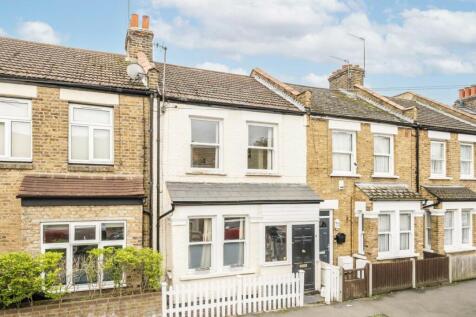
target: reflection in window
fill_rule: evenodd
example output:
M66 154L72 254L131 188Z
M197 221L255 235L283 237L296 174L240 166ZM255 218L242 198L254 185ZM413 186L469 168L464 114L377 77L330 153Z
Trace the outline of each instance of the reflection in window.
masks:
M43 242L46 243L60 243L69 242L69 225L67 224L60 224L58 225L45 225L43 228Z
M287 261L287 229L286 225L280 225L278 226L265 226L265 261L268 262Z
M224 243L223 266L243 266L244 264L245 233L245 218L242 217L238 218L225 218L224 223Z
M202 119L191 119L191 167L196 168L219 168L219 121Z
M87 271L86 271L88 264L87 262L88 258L88 251L93 250L99 246L95 244L93 245L81 245L73 246L73 260L72 258L73 264L73 284L87 284L88 280ZM93 276L90 282L97 282L97 277ZM96 269L97 271L97 266Z
M206 270L211 267L211 255L212 233L212 222L211 218L199 218L195 219L189 219L189 269Z
M273 134L273 127L268 126L248 125L248 169L267 170L273 170L274 141Z

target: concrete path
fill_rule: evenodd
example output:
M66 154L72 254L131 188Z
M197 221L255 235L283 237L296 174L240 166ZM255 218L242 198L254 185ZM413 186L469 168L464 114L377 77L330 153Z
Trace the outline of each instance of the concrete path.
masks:
M365 317L369 316L382 317L404 317L408 316L415 317L425 316L472 317L476 317L476 280L475 280L434 288L401 291L379 296L330 305L318 304L320 305L310 306L295 310L263 314L259 317L316 317L320 316L327 317Z

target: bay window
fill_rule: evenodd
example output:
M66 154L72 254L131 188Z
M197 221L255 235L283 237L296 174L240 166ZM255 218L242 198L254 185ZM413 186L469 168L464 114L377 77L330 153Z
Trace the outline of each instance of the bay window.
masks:
M378 248L379 252L389 252L390 250L391 236L391 215L389 214L380 214L378 220Z
M411 227L411 214L409 213L400 213L400 250L406 250L406 251L410 250Z
M245 217L230 217L224 219L224 234L223 257L223 266L239 267L244 265L245 239Z
M471 210L469 209L464 209L461 211L462 221L461 219L462 233L462 244L466 245L471 244L472 244L471 229Z
M32 102L20 99L0 98L0 161L31 161L32 157L32 138L31 103Z
M211 119L195 118L191 118L191 168L210 169L216 169L220 168L220 121Z
M454 223L454 210L449 210L445 212L444 221L444 244L445 246L449 246L453 245L453 241Z
M88 288L87 284L97 282L99 278L103 281L111 281L111 278L100 272L96 278L89 282L86 273L86 260L90 250L97 248L121 248L125 247L125 222L119 221L108 221L106 222L82 222L60 223L43 223L41 226L41 246L43 252L57 252L64 255L59 265L65 270L62 273L61 279L64 284L71 285L77 290L83 290Z
M355 138L356 136L355 132L337 131L333 131L332 136L332 153L333 173L340 174L356 174L356 142Z
M431 141L431 177L446 177L446 143L439 141Z
M271 225L269 226L265 226L265 262L282 262L287 261L287 225Z
M378 221L378 257L383 258L407 257L414 256L414 244L413 211L407 210L384 210L379 212Z
M358 253L363 255L365 253L364 242L365 235L364 224L364 216L361 212L358 217Z
M473 208L459 208L457 207L453 209L448 209L445 211L444 222L444 242L445 250L449 252L463 250L473 250L473 237L472 216Z
M461 178L473 178L474 176L474 149L473 144L461 144L460 147L460 170Z
M383 135L375 135L374 138L374 176L393 176L394 172L393 145L393 136Z
M275 169L275 146L274 127L270 125L262 125L252 123L254 124L248 124L248 141L247 162L248 170L271 170Z
M193 218L189 220L189 258L188 265L189 269L198 270L208 270L211 268L212 260L212 218Z
M113 141L113 108L91 106L75 105L70 105L70 135L69 160L73 163L98 164L113 164L113 150L114 146Z
M430 212L427 211L425 214L425 249L430 250L431 250L431 216Z

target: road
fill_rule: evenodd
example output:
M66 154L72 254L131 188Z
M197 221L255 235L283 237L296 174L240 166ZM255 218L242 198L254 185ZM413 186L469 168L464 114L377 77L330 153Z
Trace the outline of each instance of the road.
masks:
M367 298L330 305L321 304L290 311L286 311L263 314L259 317L316 317L320 316L329 317L366 317L370 316L375 317L404 317L409 316L414 317L427 316L476 317L476 280L433 288L419 289L396 292L371 298Z

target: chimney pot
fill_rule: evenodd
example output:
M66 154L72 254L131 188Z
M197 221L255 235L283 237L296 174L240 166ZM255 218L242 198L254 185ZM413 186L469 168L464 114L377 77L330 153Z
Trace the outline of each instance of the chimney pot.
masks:
M470 87L466 87L465 89L464 87L465 92L465 96L466 98L471 96L471 89Z
M472 86L471 89L471 96L476 96L476 86Z
M132 14L130 20L130 28L138 28L138 15L136 14Z
M465 97L465 91L464 89L460 89L459 92L459 97L460 99L464 99Z
M149 28L149 23L150 21L149 16L144 15L142 18L142 29L144 30L148 30Z

